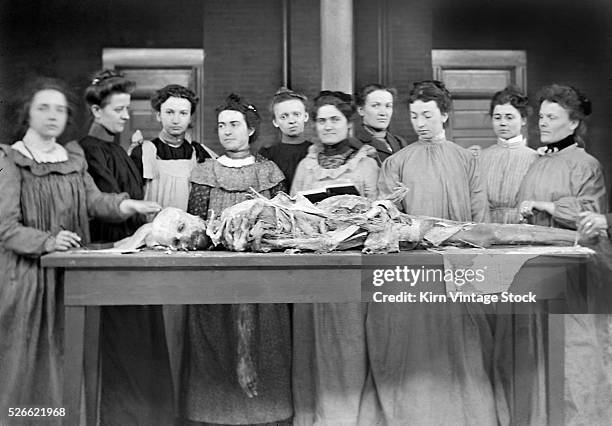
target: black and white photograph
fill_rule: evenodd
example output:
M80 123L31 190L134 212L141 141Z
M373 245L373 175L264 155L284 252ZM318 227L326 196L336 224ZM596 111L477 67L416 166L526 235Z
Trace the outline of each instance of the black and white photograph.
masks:
M606 425L612 420L612 155L612 114L612 1L608 0L110 0L4 0L0 5L0 425L183 426L414 426Z

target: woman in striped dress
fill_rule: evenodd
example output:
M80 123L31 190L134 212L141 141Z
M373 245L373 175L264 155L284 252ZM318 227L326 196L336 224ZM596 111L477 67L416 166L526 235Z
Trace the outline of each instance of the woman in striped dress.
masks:
M522 131L531 112L527 97L520 92L517 88L510 86L492 96L490 110L493 129L497 137L496 144L482 151L481 158L481 166L483 181L487 191L489 211L489 221L495 223L519 223L520 217L516 208L518 191L521 183L530 166L537 158L536 151L528 147Z

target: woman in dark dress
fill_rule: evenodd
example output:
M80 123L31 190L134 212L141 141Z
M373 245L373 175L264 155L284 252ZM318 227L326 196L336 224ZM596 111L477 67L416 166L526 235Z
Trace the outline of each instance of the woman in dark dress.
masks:
M148 214L160 210L158 203L130 200L127 193L111 194L101 193L88 173L83 151L75 141L60 145L56 140L63 132L70 114L65 87L60 81L42 78L34 83L24 98L20 117L26 131L20 134L20 140L10 145L0 145L0 152L0 246L0 424L13 424L13 418L5 419L9 407L62 407L63 304L60 289L50 282L40 265L40 256L51 252L68 250L90 241L88 222L90 216L120 221L136 213Z
M281 142L265 149L260 150L261 155L277 164L285 176L287 189L290 189L298 164L307 154L311 143L305 138L304 131L305 124L309 118L306 108L307 98L303 95L283 87L279 89L273 98L271 106L271 111L273 115L273 125L280 130Z
M289 310L287 304L236 304L232 305L189 305L188 310L185 368L183 376L185 416L190 420L207 424L275 424L290 419L293 411L290 386L291 348ZM218 216L223 209L247 200L251 187L268 198L285 189L283 174L274 163L260 156L252 156L248 146L255 141L260 122L259 116L254 106L232 93L216 110L218 137L226 153L217 159L208 159L196 166L192 174L192 188L189 200L188 212L208 219L210 209Z
M391 89L379 84L368 84L360 89L355 96L355 102L357 106L357 110L362 122L355 126L354 131L354 137L362 143L374 147L377 151L379 164L394 153L407 146L407 142L402 138L393 134L388 130L393 113L393 104L396 93L394 89Z
M101 313L101 392L100 411L102 424L171 424L174 417L172 383L164 329L162 309L158 306L117 306L102 308ZM125 79L122 74L113 70L105 70L97 73L85 91L85 98L95 119L87 135L79 142L85 153L90 172L97 186L103 191L114 193L125 192L134 198L143 199L143 189L141 175L136 165L119 144L118 137L129 117L129 107L134 83ZM119 223L97 220L90 221L93 242L113 242L131 235L144 221L143 216L125 223Z
M87 136L78 141L85 153L90 173L100 190L113 193L126 192L134 199L143 199L143 182L135 163L131 160L124 149L119 145L119 135L124 129L126 123L129 119L130 94L134 88L134 83L124 78L120 73L110 70L104 70L95 76L86 90L85 97L94 119ZM123 223L116 223L94 219L89 223L93 242L113 242L124 238L135 232L145 222L143 217L137 217Z

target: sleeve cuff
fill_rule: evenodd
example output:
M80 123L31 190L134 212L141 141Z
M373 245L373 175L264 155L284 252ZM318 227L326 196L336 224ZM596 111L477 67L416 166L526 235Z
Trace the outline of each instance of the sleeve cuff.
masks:
M54 236L50 236L45 240L43 248L44 249L44 253L50 253L55 251L55 238Z

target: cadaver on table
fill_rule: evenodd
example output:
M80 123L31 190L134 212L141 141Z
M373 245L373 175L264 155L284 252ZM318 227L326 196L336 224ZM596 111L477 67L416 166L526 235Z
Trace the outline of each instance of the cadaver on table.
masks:
M219 228L210 235L214 243L222 243L229 249L241 251L245 250L264 251L288 249L325 252L347 247L354 247L367 235L363 244L365 253L384 253L397 251L401 248L413 248L417 246L461 245L487 247L493 245L532 244L572 245L575 240L575 231L531 225L458 222L433 217L409 215L400 212L395 204L402 191L398 191L393 200L388 199L371 202L365 198L353 195L341 195L328 198L314 205L303 196L290 197L282 193L269 200L256 194L254 199L226 209L221 216ZM214 237L222 235L223 239Z
M352 195L342 195L331 197L315 205L303 196L290 197L282 192L270 200L254 192L254 198L225 209L218 215L211 211L208 222L175 208L165 208L155 218L152 223L144 225L133 235L115 244L117 248L132 249L144 246L150 247L163 246L178 250L194 250L206 248L208 235L213 245L222 245L233 251L253 250L262 252L287 249L324 252L363 246L364 253L386 253L419 246L462 245L481 247L488 247L492 245L537 244L572 245L576 238L576 231L530 225L457 222L433 217L409 215L399 212L393 200L387 199L372 202L363 197Z

